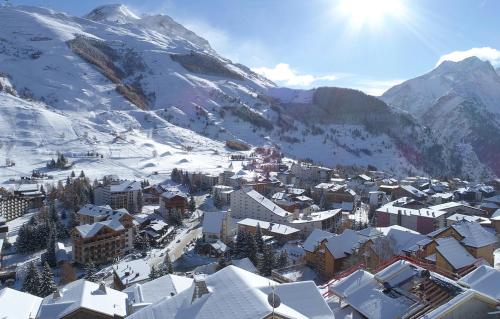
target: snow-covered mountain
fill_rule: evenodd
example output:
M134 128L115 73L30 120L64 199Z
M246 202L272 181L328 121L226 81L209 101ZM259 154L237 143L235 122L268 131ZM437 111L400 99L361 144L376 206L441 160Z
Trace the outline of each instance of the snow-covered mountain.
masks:
M474 164L470 163L470 159L478 160L488 166L496 175L500 175L500 162L497 157L500 152L500 77L489 61L483 61L476 57L471 57L459 62L445 61L429 73L407 81L390 89L380 98L391 105L408 111L432 129L443 144L458 151L456 162L456 170L469 171Z
M217 54L207 41L165 15L137 15L121 4L98 7L82 18L35 7L0 7L0 112L3 116L0 127L1 154L23 163L26 169L40 168L56 151L73 152L77 155L95 151L107 155L98 161L85 158L77 161L76 166L100 168L110 171L133 171L136 176L179 166L195 169L217 169L229 151L223 145L227 139L241 139L253 145L278 144L287 155L301 159L308 158L330 165L370 165L399 174L428 172L433 173L451 172L451 153L411 116L359 91L331 88L296 90L281 88L242 65L231 61ZM476 176L482 165L476 161L472 174Z

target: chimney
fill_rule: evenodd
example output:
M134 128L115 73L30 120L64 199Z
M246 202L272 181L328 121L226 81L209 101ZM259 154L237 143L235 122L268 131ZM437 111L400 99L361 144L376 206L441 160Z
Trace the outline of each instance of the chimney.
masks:
M208 287L207 287L204 275L196 275L198 276L194 276L194 284L195 284L193 296L192 301L193 302L197 299L204 295L209 293Z
M61 294L58 288L56 287L53 293L53 300L57 300L61 298Z
M106 294L106 287L104 282L102 280L99 284L99 286L98 291L104 294Z

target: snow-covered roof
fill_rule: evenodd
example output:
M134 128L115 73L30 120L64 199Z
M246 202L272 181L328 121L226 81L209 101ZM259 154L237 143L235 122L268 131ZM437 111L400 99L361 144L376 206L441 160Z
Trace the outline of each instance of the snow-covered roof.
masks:
M149 264L145 260L141 259L134 260L128 261L123 261L113 266L113 270L116 276L124 286L126 286L146 280L149 278L150 268Z
M247 189L243 191L251 198L270 211L279 216L284 217L288 216L290 213L286 211L267 198L256 191L252 189Z
M335 234L319 229L315 228L307 238L304 243L303 246L304 250L310 252L314 252L315 249L320 242L327 238L335 236Z
M437 205L431 206L428 208L432 210L437 210L448 211L460 208L466 208L470 210L474 210L480 212L483 210L463 203L457 202L450 202L441 204Z
M397 206L406 201L406 198L402 198L397 200L390 202L380 207L377 211L379 212L383 212L391 214L397 214L401 213L404 216L419 216L429 218L437 218L443 215L447 214L447 211L433 210L429 208L415 209Z
M487 219L479 216L470 215L466 215L457 213L447 218L448 221L461 222L459 221L478 222L487 221Z
M106 227L110 228L115 231L119 231L124 229L124 227L118 219L109 219L111 220L107 220L98 222L92 224L88 224L77 226L75 228L83 238L90 238L94 236L102 229Z
M187 194L179 190L169 190L161 194L161 198L162 197L166 199L171 199L174 197L179 196L187 199Z
M493 220L500 220L500 209L498 209L492 214L490 219Z
M452 237L446 237L442 238L435 239L437 244L436 249L450 264L454 269L459 269L472 264L477 260L470 254L467 251L457 240Z
M500 205L500 195L496 195L488 198L484 198L483 201L486 202L490 202Z
M110 185L110 193L126 192L133 191L137 191L141 189L141 183L137 181L133 181L125 180L124 181L120 181L119 183Z
M424 197L424 199L427 195L427 194L414 187L410 185L400 185L401 188L417 197Z
M308 223L316 221L320 221L328 219L333 217L341 212L341 209L332 209L332 210L313 212L307 215L301 215L299 219L295 219L290 222L293 224Z
M427 238L426 236L414 231L398 225L393 225L393 226L377 228L379 230L388 238L394 241L396 252L394 253L399 253L405 251L410 251L412 247L413 247L419 243L423 240Z
M253 273L258 274L258 270L257 269L250 259L247 257L245 257L245 258L237 260L233 260L232 263L235 266L243 269L249 272Z
M304 319L308 318L315 319L331 319L333 314L314 283L310 281L295 283L280 284L268 279L234 266L228 266L204 279L208 292L200 297L193 299L193 294L187 290L169 299L164 299L157 303L142 309L127 318L133 319L152 318L186 318L209 319L215 318L224 319L248 319L263 318L271 314L273 310L267 300L267 296L272 290L271 284L282 303L274 309L276 315L289 318Z
M222 226L222 221L226 218L227 212L210 212L208 211L204 213L203 218L203 222L202 227L204 233L215 233L219 234L221 232Z
M123 317L127 316L127 303L126 305L127 294L107 287L104 290L100 289L100 284L94 283L83 279L79 279L70 283L59 289L60 297L56 298L52 294L44 298L36 319L47 319L62 318L79 309L86 309L112 317L114 316Z
M486 265L482 265L476 269L460 279L459 279L458 283L463 286L469 288L473 289L482 293L489 296L494 299L500 300L500 289L497 287L500 282L500 270L491 267Z
M78 214L87 216L98 217L113 216L117 214L128 214L128 211L124 208L113 210L109 205L101 206L94 205L90 204L85 204L78 212Z
M361 242L359 235L356 231L350 229L346 229L341 235L334 236L326 239L327 240L326 247L336 259L345 257L349 254L352 254L355 249L358 248Z
M459 222L450 226L464 238L461 242L465 245L478 248L493 244L497 242L496 236L492 233L488 231L479 224L475 222L462 221L464 222Z
M248 218L246 218L238 222L238 225L242 225L246 226L257 227L257 225L260 225L261 229L266 230L272 233L283 235L287 235L300 232L300 230L287 225L280 224L276 223L272 223L265 221Z
M330 286L330 291L337 295L342 297L344 301L367 318L376 319L395 318L399 318L408 311L413 302L402 296L394 298L382 292L384 288L380 282L374 279L373 275L363 270L357 270L357 271Z
M143 303L147 303L151 304L159 301L164 298L169 298L181 292L190 288L193 284L193 279L181 276L170 274L160 277L148 282L135 284L123 290L129 296L129 300L132 304Z
M41 304L42 298L23 292L14 289L8 288L0 289L0 318L13 319L31 319L35 318Z

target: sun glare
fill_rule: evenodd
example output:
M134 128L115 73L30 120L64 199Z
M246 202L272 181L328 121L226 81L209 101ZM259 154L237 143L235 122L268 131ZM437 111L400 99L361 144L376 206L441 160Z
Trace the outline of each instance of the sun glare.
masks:
M347 18L351 27L356 29L360 29L366 26L373 27L377 27L382 26L388 17L400 18L404 14L405 8L401 0L341 0L338 8L341 14Z

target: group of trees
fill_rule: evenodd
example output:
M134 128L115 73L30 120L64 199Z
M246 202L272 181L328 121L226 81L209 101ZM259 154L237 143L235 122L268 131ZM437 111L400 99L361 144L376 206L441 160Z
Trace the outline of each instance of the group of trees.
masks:
M190 193L194 193L202 188L202 186L199 182L195 181L193 182L189 177L189 176L188 172L181 169L174 168L171 172L171 180L176 183L181 184L186 187L188 188Z
M48 197L49 201L59 200L63 207L72 211L76 211L86 204L94 203L94 195L92 186L89 179L85 175L82 170L78 178L72 171L72 176L67 178L65 184L61 181L58 182L57 186L51 186L48 190Z
M19 230L15 245L18 252L25 253L37 251L44 248L47 248L47 252L44 256L51 266L55 266L55 248L57 240L62 240L69 237L69 232L65 225L61 221L57 213L54 205L51 205L49 209L31 217L29 221L21 226Z
M160 264L159 267L157 267L153 265L151 268L149 276L152 280L168 274L173 274L174 270L173 265L168 254L168 252L165 258L164 263Z
M41 271L39 269L34 262L30 262L28 265L22 287L22 290L26 292L43 298L49 295L54 291L56 287L51 270L49 264L45 262Z
M52 169L57 169L55 168L61 169L68 168L69 164L69 162L67 158L61 153L59 153L56 160L52 159L46 164L47 168Z
M285 250L278 254L276 254L271 246L266 244L263 239L260 225L258 225L255 234L243 231L239 231L237 236L232 255L238 258L243 258L247 257L256 265L262 276L270 276L272 269L284 267L288 265L288 256Z

